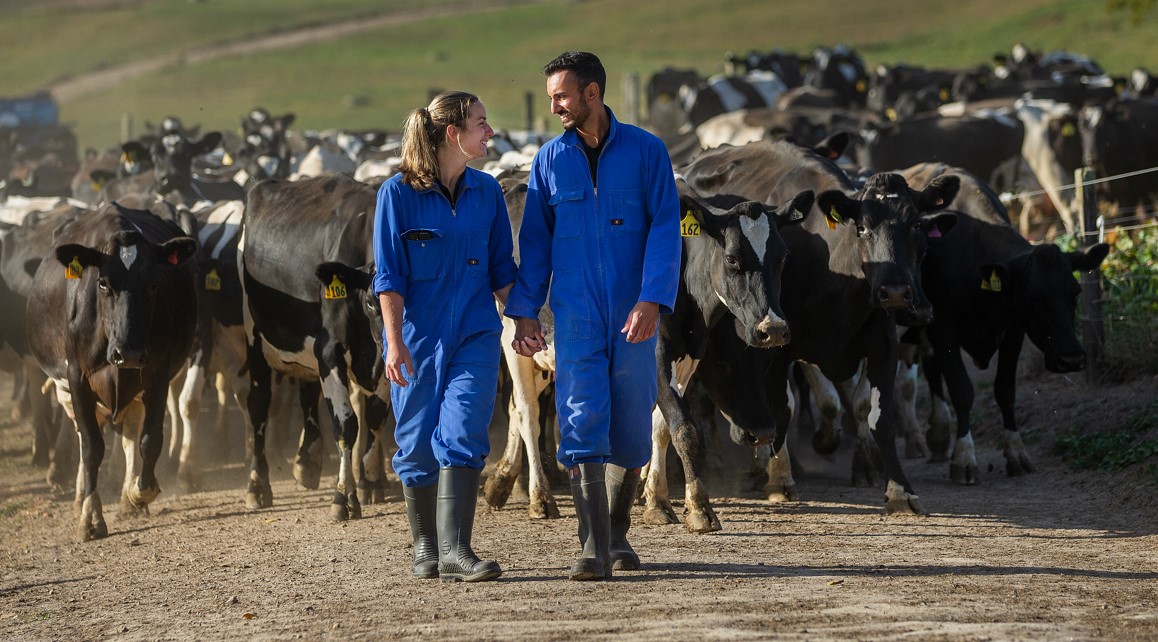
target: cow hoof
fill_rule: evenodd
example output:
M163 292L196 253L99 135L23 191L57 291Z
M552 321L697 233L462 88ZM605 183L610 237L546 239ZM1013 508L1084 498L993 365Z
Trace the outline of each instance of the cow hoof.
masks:
M772 503L782 503L798 501L798 494L795 485L775 487L768 485L764 487L763 491L768 501Z
M685 517L685 527L689 532L701 534L719 531L723 529L720 522L711 507L701 511L689 511Z
M680 523L669 502L656 506L649 506L645 508L643 515L643 523L650 525L655 525L660 526Z
M928 458L931 456L931 452L927 444L921 440L906 440L905 445L905 457L909 459L917 459Z
M66 494L70 492L71 488L71 484L75 482L75 477L71 478L66 474L54 462L49 465L46 477L46 481L54 494Z
M201 482L199 478L191 475L182 475L178 482L178 492L181 494L191 494L201 490Z
M546 498L531 502L528 508L528 514L531 519L557 519L561 516L558 507L552 495Z
M1010 477L1015 477L1034 472L1037 470L1029 459L1025 457L1018 458L1007 458L1006 465L1006 474Z
M138 508L144 509L158 497L161 492L159 484L155 483L147 488L140 488L140 479L138 478L133 480L129 490L124 497L131 503Z
M273 503L271 486L267 483L251 482L251 483L246 495L246 507L252 510L255 510L272 507Z
M950 464L950 480L957 484L970 486L978 484L979 480L979 468L975 465L966 465Z
M361 506L356 496L336 493L330 511L332 519L336 522L341 522L352 520L361 519L362 515Z
M925 513L918 496L905 490L901 484L890 480L886 487L886 515L924 515Z
M134 519L148 516L148 510L147 505L139 505L135 503L128 495L122 497L117 518L124 520L129 519Z
M309 490L316 490L320 487L321 467L297 461L294 465L293 475L298 484L303 488Z
M878 486L875 474L865 469L858 470L854 467L851 479L851 486L859 488L870 488Z
M77 534L77 538L83 542L91 541L104 538L108 536L108 532L107 527L104 521L100 520L94 524L83 522L78 525Z
M484 488L484 498L487 504L493 509L498 510L503 508L508 500L516 480L516 476L498 473L489 476L486 481Z

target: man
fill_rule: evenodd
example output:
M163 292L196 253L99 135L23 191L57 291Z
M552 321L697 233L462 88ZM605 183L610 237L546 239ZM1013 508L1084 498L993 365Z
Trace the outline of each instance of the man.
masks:
M678 197L669 156L660 139L634 126L619 123L603 102L607 74L595 54L568 51L544 66L552 112L560 116L565 132L542 147L533 160L520 236L521 265L504 313L518 322L513 347L525 357L547 347L537 316L550 288L550 305L555 318L556 396L561 433L558 460L567 466L578 517L582 553L571 569L571 580L610 579L612 570L639 569L639 559L626 538L642 466L650 457L651 413L657 394L655 351L659 313L670 313L677 295L681 250Z

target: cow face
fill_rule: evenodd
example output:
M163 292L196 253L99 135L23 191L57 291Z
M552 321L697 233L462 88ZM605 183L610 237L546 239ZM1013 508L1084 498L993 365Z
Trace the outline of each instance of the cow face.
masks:
M869 285L870 305L898 315L897 320L908 325L922 325L932 321L933 310L920 285L920 265L927 247L927 237L937 237L948 233L956 223L956 214L946 212L933 217L921 215L948 206L956 195L960 184L959 178L952 175L939 176L920 192L912 190L902 176L895 174L878 174L871 177L856 198L851 198L838 191L823 192L818 198L818 204L827 217L830 229L844 224L855 230L861 267Z
M351 369L359 385L367 391L374 391L380 383L386 381L382 375L384 370L383 351L383 320L378 297L371 290L374 271L373 265L352 267L339 262L325 262L318 265L315 273L322 287L322 325L334 340L348 346L350 351ZM371 351L370 346L377 347Z
M982 284L992 296L1014 298L1025 325L1026 334L1043 353L1046 368L1053 372L1063 373L1081 370L1085 367L1084 351L1076 335L1074 320L1081 288L1072 273L1097 269L1108 253L1110 247L1102 242L1083 251L1065 252L1053 244L1034 246L1031 252L1019 256L1003 264L988 264L981 267Z
M137 231L122 231L111 235L107 244L108 252L78 244L67 244L56 247L55 257L68 271L69 275L81 279L81 288L95 288L97 311L103 333L108 342L106 355L109 363L118 368L140 369L148 365L150 358L148 346L155 330L151 325L158 290L168 282L165 271L182 264L192 256L196 248L194 239L187 237L174 238L160 245L147 242Z
M213 151L220 145L223 136L218 132L210 132L197 141L192 141L179 132L168 132L155 142L152 148L152 156L156 181L158 186L158 192L162 195L178 192L189 197L194 197L192 167L194 158Z
M272 116L267 110L257 108L241 121L244 138L244 146L240 153L241 161L252 182L270 178L285 179L291 174L292 153L287 138L289 128L296 118L295 114L287 113L277 117Z
M786 344L791 336L780 305L781 277L788 252L780 233L782 227L799 224L811 209L814 199L813 192L806 190L778 208L736 197L718 196L712 202L732 206L726 211L710 205L680 181L679 185L681 204L685 213L682 224L686 250L695 266L684 271L689 290L705 300L697 301L704 310L717 307L713 297L735 316L744 329L741 336L749 346L768 348ZM701 266L707 273L695 273ZM695 283L706 278L707 283Z

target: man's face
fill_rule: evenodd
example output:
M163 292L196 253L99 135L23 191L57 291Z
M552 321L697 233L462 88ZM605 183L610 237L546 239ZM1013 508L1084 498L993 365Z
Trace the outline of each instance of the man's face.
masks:
M565 70L554 73L547 78L547 91L551 104L551 111L559 116L565 130L570 130L576 128L582 129L590 114L590 108L576 77L573 72Z

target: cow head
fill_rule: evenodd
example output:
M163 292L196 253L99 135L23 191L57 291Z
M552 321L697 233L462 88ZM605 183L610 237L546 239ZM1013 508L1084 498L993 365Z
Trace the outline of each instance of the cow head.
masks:
M163 134L153 145L151 152L159 194L166 195L177 191L191 201L196 196L193 186L192 164L195 158L213 151L221 144L222 136L219 132L210 132L197 140L191 140L177 130Z
M322 288L322 325L334 339L350 348L351 368L358 383L364 390L373 391L386 379L382 376L384 370L383 351L383 322L378 296L372 291L373 265L354 267L334 261L318 264L315 273ZM372 339L377 350L367 349Z
M292 152L287 137L290 126L296 118L295 114L289 113L274 117L266 110L258 108L240 120L245 143L239 153L241 163L253 182L270 178L282 179L288 178L291 172Z
M65 266L70 276L81 278L81 287L96 289L97 314L101 324L101 332L108 340L106 355L109 363L118 368L140 369L148 365L150 358L148 347L154 332L165 330L151 327L152 314L159 289L170 282L166 272L186 262L196 250L196 241L188 237L177 237L159 245L147 241L136 230L122 230L111 235L101 249L71 243L58 246L55 251L55 259Z
M927 245L927 237L939 237L949 232L956 223L956 213L946 212L933 216L921 215L949 206L961 185L959 178L950 174L937 177L922 191L913 191L899 174L883 173L870 177L861 191L852 198L837 190L823 192L817 199L818 207L826 215L829 228L843 226L854 229L861 267L869 285L870 305L898 315L898 320L908 325L922 325L932 321L933 310L920 285L920 267Z
M716 322L725 310L733 314L744 329L742 336L746 343L755 347L768 348L786 344L789 339L789 329L780 306L781 276L787 256L787 248L780 234L780 228L800 223L811 209L814 199L813 191L804 191L785 204L775 207L726 195L714 197L711 205L680 179L678 185L684 217L681 223L688 265L683 270L688 289L710 324Z
M835 92L840 102L845 106L865 107L867 103L867 95L869 87L869 77L862 58L852 49L844 45L838 45L832 48L818 48L814 50L812 58L812 68L803 79L805 85L821 89L830 89Z
M981 286L988 296L1014 302L1024 322L1027 336L1043 353L1046 368L1053 372L1063 373L1081 370L1085 367L1085 355L1076 335L1074 319L1081 287L1074 277L1073 272L1096 270L1108 254L1109 246L1103 242L1082 251L1064 252L1054 244L1033 246L1032 250L1003 263L981 265Z

